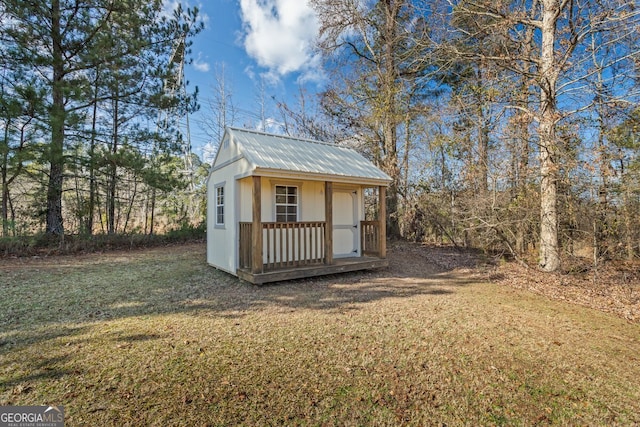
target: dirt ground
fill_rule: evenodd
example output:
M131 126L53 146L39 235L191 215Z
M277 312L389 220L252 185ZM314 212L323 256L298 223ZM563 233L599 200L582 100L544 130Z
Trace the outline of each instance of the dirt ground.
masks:
M640 322L640 265L636 262L617 262L602 266L597 270L589 268L579 272L559 273L545 273L513 263L502 265L496 268L488 277L491 281L520 289L525 289L557 300L561 300L614 314L633 322Z
M518 289L522 289L554 299L584 306L614 314L632 322L640 322L640 261L615 261L606 263L595 269L584 260L576 259L567 262L559 273L546 273L519 263L496 260L473 251L460 250L450 247L427 246L403 242L389 245L390 269L413 275L425 269L433 272L454 270L467 273L484 280Z

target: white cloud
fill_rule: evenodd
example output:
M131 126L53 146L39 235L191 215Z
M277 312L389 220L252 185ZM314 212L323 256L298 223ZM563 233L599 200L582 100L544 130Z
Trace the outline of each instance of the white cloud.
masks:
M256 75L255 74L253 66L249 65L245 67L244 72L251 80L254 80Z
M263 121L258 121L255 126L256 130L269 133L280 134L285 134L285 124L273 118L267 118Z
M199 52L197 58L193 60L192 64L195 69L201 72L205 72L205 73L210 71L210 65L208 62L204 61L201 58L202 54L203 53Z
M319 24L316 14L306 1L298 0L240 0L241 16L243 23L243 43L247 54L255 60L260 66L268 69L270 73L280 77L289 73L298 72L317 76L320 65L319 56L313 54L313 43L318 34Z
M206 72L210 71L210 67L209 63L200 61L201 60L197 59L193 61L193 67L197 70L202 72Z
M163 7L161 13L161 15L167 18L171 18L173 14L174 11L176 10L180 3L180 1L174 0L164 0L163 3Z
M203 12L203 7L204 7L201 2L198 5L199 12L198 13L199 20L204 24L205 28L209 28L210 19L209 15Z
M189 1L177 0L163 0L162 9L159 16L171 19L176 9L180 6L182 7L183 11L189 8L194 8ZM210 18L207 14L203 12L203 5L200 1L196 6L198 9L198 17L197 21L203 23L206 29L209 26Z
M207 142L202 148L202 156L203 162L207 163L211 165L215 159L217 153L218 147L218 143L214 142Z

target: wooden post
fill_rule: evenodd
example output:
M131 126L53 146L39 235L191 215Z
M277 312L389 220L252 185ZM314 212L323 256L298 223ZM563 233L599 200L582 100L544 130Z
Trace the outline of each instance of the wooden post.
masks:
M252 263L251 270L253 274L263 273L263 253L262 255L263 244L262 240L263 234L261 219L261 176L253 176L252 203L252 234L251 239L252 249Z
M333 264L333 216L332 218L333 211L332 207L333 197L333 183L327 181L325 184L325 224L324 241L325 263L328 265Z
M386 258L386 187L382 186L379 186L379 230L380 258Z

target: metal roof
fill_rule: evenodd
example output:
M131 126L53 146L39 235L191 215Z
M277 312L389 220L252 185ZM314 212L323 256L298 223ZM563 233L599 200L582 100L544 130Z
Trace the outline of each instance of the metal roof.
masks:
M360 180L387 183L391 181L390 177L353 149L333 144L316 141L235 128L227 128L227 132L234 143L238 145L241 153L254 168L278 171L284 171L327 176L338 176Z

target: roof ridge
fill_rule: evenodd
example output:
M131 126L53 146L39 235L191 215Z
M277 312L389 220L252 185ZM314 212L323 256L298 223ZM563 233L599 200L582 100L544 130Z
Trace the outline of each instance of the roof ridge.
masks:
M276 134L252 129L233 127L230 126L226 128L230 129L229 130L256 134L284 139L301 141L334 147L340 148L344 148L352 150L352 148L334 143L316 140L308 138L304 138L287 135Z

